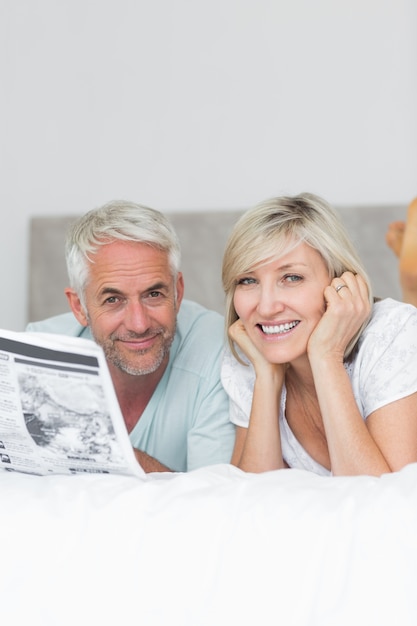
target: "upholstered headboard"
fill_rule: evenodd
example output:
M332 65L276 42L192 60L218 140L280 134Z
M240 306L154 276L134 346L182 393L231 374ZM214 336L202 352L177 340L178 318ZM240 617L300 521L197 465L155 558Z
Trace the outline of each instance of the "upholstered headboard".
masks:
M196 300L208 307L223 312L223 294L221 284L221 261L227 237L234 223L242 212L237 210L225 211L175 212L168 214L178 233L182 246L182 268L185 279L187 298ZM67 229L76 216L33 217L30 224L29 289L27 321L35 321L67 311L68 307L63 291L67 283L64 255L64 242ZM397 264L395 257L385 244L385 234L388 224L393 220L405 219L407 206L401 205L377 206L357 206L337 207L355 243L371 277L376 295L383 297L389 296L400 299Z

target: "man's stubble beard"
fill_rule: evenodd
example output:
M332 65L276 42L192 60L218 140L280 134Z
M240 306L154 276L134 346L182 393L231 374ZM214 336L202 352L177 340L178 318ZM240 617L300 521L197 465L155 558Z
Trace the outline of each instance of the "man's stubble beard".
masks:
M92 327L90 327L94 340L102 347L107 361L123 372L135 376L141 376L153 373L159 368L169 354L176 332L176 324L172 333L168 333L167 329L161 328L156 330L156 334L162 336L163 340L158 349L151 363L144 366L136 363L132 364L130 359L121 354L116 347L118 338L117 335L111 335L106 341L99 341L95 336ZM130 333L122 337L125 339L142 339L149 335L149 332L141 335ZM137 356L145 356L150 352L147 350L135 352ZM151 335L155 336L155 330Z

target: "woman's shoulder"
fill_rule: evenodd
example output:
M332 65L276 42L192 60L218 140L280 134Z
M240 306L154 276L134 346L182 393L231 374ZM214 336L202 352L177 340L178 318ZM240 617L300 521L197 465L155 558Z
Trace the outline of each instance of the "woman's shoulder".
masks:
M401 344L416 348L417 342L417 308L410 304L400 302L391 298L386 298L377 301L374 305L370 320L361 337L360 344L364 345L370 342L374 343L374 348L383 350L385 345L402 343Z
M393 402L413 393L417 390L417 370L416 366L417 348L417 307L388 298L377 302L374 306L371 319L361 336L352 362L347 365L356 398L361 411L365 418L377 409L389 403Z
M398 301L392 298L385 298L375 302L370 321L368 326L381 325L383 326L388 324L392 319L396 319L396 325L400 325L406 321L411 321L411 323L417 323L417 307L410 304Z
M221 370L221 379L223 386L228 393L230 395L236 399L247 394L251 396L255 380L255 373L252 364L238 351L241 361L237 360L227 345L223 351Z

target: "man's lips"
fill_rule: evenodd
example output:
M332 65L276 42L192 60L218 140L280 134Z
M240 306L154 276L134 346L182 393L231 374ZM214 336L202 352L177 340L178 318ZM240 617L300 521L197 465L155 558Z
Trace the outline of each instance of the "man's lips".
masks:
M135 350L141 349L145 349L149 347L154 343L156 339L160 337L161 333L157 332L158 333L149 334L142 336L115 337L113 340L120 343Z

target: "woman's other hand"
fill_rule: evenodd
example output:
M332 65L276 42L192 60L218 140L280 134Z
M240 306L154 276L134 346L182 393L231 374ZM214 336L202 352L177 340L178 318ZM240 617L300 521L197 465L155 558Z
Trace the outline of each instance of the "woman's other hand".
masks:
M315 357L322 358L330 357L342 362L346 348L351 340L362 325L368 318L371 312L367 287L362 277L349 272L344 272L340 277L334 278L330 284L324 291L324 297L326 305L326 310L322 318L311 335L308 344L308 353L310 360Z

